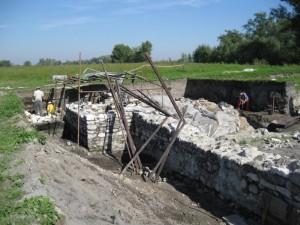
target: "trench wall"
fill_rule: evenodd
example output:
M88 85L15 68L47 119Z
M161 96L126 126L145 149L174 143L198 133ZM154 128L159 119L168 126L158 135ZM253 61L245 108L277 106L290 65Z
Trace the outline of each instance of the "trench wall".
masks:
M203 98L209 101L217 103L224 101L236 107L239 94L241 90L246 92L248 94L250 101L250 111L266 111L273 106L273 100L275 109L279 113L297 115L300 108L300 101L294 83L269 81L245 81L223 80L219 80L205 79L201 80L197 79L180 79L178 80L166 80L165 83L174 98L185 97L195 100L196 99ZM154 85L146 83L140 83L133 85L128 85L129 88L149 89L152 95L162 95L162 91L160 88L152 89ZM273 99L271 93L273 92L277 92L280 96L276 97Z
M223 198L231 200L241 207L259 215L262 214L261 202L262 202L263 193L267 193L282 200L286 209L279 210L286 210L294 208L300 209L300 168L291 173L287 174L284 169L274 167L266 169L262 164L267 162L260 161L260 157L264 158L263 154L255 160L250 160L245 156L237 154L230 155L226 150L222 148L223 143L216 141L216 146L212 147L208 145L200 148L199 143L189 142L178 138L175 142L164 166L163 171L166 173L176 173L188 178L193 181L200 182L218 192ZM134 114L132 125L132 133L138 150L156 128L158 126L150 122L138 114ZM151 141L143 153L154 158L158 161L170 142L171 134L167 128L162 128L156 136L155 140ZM242 163L243 159L247 162ZM197 140L204 142L206 140Z
M224 101L236 107L239 94L241 90L247 93L249 97L250 101L250 111L266 111L269 107L273 105L273 99L271 96L271 92L276 92L280 94L280 97L274 98L274 105L277 111L281 113L290 114L294 114L297 112L293 112L294 108L292 105L292 99L296 98L297 94L294 83L279 82L269 81L244 81L222 80L212 80L208 79L200 80L188 79L186 85L184 96L185 97L193 99L203 98L216 103Z

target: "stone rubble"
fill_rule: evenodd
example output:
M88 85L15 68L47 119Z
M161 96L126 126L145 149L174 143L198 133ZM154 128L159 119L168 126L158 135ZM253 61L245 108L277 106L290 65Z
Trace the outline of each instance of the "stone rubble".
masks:
M33 124L40 124L44 123L53 122L60 119L61 118L59 113L58 113L55 115L50 116L48 115L42 116L30 113L31 112L25 111L24 112L24 113L28 121Z

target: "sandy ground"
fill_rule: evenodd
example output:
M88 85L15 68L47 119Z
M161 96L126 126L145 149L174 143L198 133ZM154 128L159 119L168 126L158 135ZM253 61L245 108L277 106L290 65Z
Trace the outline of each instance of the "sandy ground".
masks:
M77 154L73 152L81 153L83 149L79 149L73 144L69 144L58 137L47 134L47 141L46 145L42 145L35 141L24 146L24 149L17 155L16 160L24 160L25 162L15 170L19 172L25 173L25 183L24 188L26 192L26 197L42 195L47 196L54 202L57 208L65 217L64 224L73 225L114 224L206 224L214 225L225 224L221 219L223 216L232 214L232 208L224 203L220 202L218 198L204 189L199 189L195 190L174 181L172 184L168 182L152 183L149 179L146 183L139 175L128 173L123 176L119 175L121 165L108 157L103 156L99 159L83 154ZM101 164L108 169L104 169L94 163ZM43 185L40 180L41 178L46 181ZM191 198L194 193L197 198Z

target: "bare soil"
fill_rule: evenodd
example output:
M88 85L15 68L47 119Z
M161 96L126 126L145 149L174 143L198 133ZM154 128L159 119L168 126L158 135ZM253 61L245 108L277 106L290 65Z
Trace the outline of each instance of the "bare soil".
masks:
M65 217L63 223L68 225L117 224L208 224L212 225L225 224L221 221L222 216L233 214L233 208L218 199L218 197L204 188L195 189L175 180L171 182L162 182L154 183L149 180L145 182L140 175L128 172L121 177L120 172L122 167L120 155L114 158L102 155L96 156L86 154L86 150L56 136L47 134L47 143L43 146L37 142L27 144L15 159L26 161L15 170L26 174L24 188L27 193L25 197L42 195L47 196L53 201L57 208ZM44 185L40 179L46 180Z

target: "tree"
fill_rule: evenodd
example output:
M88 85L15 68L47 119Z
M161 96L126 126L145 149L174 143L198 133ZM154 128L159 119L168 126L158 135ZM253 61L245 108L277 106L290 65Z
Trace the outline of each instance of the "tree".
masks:
M40 58L38 63L37 64L37 65L42 66L47 66L56 65L60 65L63 63L59 60L47 58L45 60L44 58Z
M26 60L28 61L25 61L23 65L26 66L31 66L32 65L30 61Z
M239 45L243 42L244 38L244 35L238 31L236 30L225 30L226 34L219 36L218 39L220 42L219 46L215 49L213 51L214 60L212 61L220 61L228 63L234 63L238 61L239 61L238 50L237 52Z
M147 61L145 54L147 53L150 57L151 55L152 47L152 43L149 41L144 41L146 42L142 42L141 46L132 49L133 53L133 62L143 62Z
M12 65L13 64L9 61L11 60L0 60L0 67L11 67Z
M210 62L211 52L212 54L212 49L207 45L199 45L197 49L194 51L193 56L194 62L199 63L206 63Z
M150 56L151 56L152 48L152 43L149 41L145 41L144 43L143 41L140 47L140 50L139 50L142 55L143 55L143 60L141 61L146 61L145 53L146 55L146 53Z
M191 53L189 53L188 56L188 62L193 62L193 59Z
M281 7L277 9L272 9L269 16L265 13L256 13L254 19L249 21L244 27L246 31L245 37L246 36L248 40L246 43L250 46L244 46L244 48L249 50L246 52L242 52L241 51L242 55L248 54L248 60L243 62L251 63L255 60L264 60L271 64L295 63L298 61L299 63L299 57L297 57L297 47L296 43L295 34L289 27L290 22L286 18L289 14L285 8Z
M183 63L188 62L188 58L187 54L183 53L181 55L181 59L177 61L180 63Z
M101 62L101 60L105 63L111 63L112 61L111 56L109 55L103 55L105 56L100 56L99 58Z
M288 4L293 8L293 12L289 14L286 14L287 17L286 18L290 20L291 23L290 23L289 27L295 32L296 36L296 43L298 48L300 48L300 4L299 0L282 0L280 1L285 2ZM280 6L281 8L283 7L281 6Z
M129 46L122 44L118 44L114 46L111 57L113 63L121 63L130 62L132 58L132 50Z

